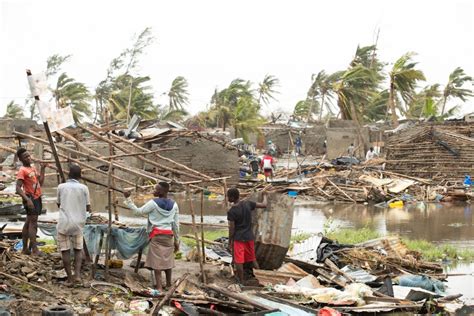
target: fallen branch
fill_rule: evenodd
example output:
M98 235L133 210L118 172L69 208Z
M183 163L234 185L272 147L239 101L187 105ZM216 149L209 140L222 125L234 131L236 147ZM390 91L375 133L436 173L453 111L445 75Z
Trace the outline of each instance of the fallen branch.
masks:
M26 284L35 288L39 289L48 293L52 295L54 295L52 291L42 287L21 279L11 275L4 272L0 272L0 275L2 275L15 281Z

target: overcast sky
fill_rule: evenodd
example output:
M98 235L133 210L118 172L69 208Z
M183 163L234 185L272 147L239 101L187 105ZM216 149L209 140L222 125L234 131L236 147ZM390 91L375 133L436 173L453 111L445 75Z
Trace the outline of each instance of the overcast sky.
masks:
M474 75L473 3L469 0L423 1L378 0L370 1L351 0L309 1L242 0L238 1L207 0L173 1L47 1L0 0L0 115L4 114L7 103L12 100L22 104L29 93L24 69L31 68L35 73L44 70L46 57L56 53L74 55L62 70L93 89L104 77L110 60L131 44L132 36L150 25L157 40L140 60L140 75L150 75L156 96L166 91L176 76L184 76L189 82L190 100L189 111L194 113L205 108L215 88L225 88L235 77L258 82L267 74L275 75L281 82L279 98L266 108L266 112L279 109L292 110L297 101L305 98L312 74L324 69L329 73L346 68L358 45L369 45L375 41L376 29L380 29L379 56L383 61L392 62L408 51L418 52L416 58L430 83L445 83L450 72L457 66L463 67L468 74ZM472 99L462 110L474 111Z

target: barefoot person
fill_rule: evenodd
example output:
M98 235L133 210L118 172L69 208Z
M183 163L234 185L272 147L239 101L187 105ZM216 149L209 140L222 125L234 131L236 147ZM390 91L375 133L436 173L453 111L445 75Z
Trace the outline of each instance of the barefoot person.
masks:
M156 283L156 290L163 291L161 275L162 271L165 272L167 288L171 287L172 273L172 268L174 268L174 252L179 251L179 209L176 202L168 198L169 184L165 182L161 182L155 186L154 194L155 198L149 201L140 208L136 206L130 197L131 192L124 192L125 202L130 209L136 214L144 214L148 215L149 247L148 253L146 260L145 267L153 269Z
M227 192L228 201L234 204L228 211L227 215L229 226L229 245L233 255L233 259L236 269L236 274L239 282L243 284L244 278L244 264L249 263L253 264L254 268L258 268L258 264L256 260L254 245L255 237L252 230L252 211L258 208L267 208L266 197L265 195L263 203L258 203L246 200L240 201L240 194L238 188L230 188Z
M36 169L32 164L32 159L28 151L24 148L19 148L16 153L19 160L22 162L23 166L19 170L17 174L16 193L21 196L27 214L25 223L22 230L23 253L37 255L39 252L36 242L36 238L38 222L38 217L41 213L42 209L41 188L43 184L46 164L41 164L41 169L39 175Z
M57 189L57 204L59 208L59 215L57 227L57 236L58 246L61 252L63 264L68 278L67 286L71 286L74 283L81 283L81 270L83 243L83 231L87 216L86 212L90 212L90 197L88 187L80 183L81 173L81 168L77 165L72 165L69 170L69 178L66 182L59 185ZM74 250L74 277L71 272L71 261L70 254L71 246Z

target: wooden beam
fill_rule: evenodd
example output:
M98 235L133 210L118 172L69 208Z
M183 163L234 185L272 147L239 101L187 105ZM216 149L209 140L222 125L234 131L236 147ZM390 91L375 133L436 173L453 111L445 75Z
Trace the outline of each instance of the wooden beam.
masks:
M137 158L142 161L167 171L197 179L203 178L200 176L190 174L187 172L168 167L158 163L157 162L146 158L141 155L138 155ZM130 151L120 146L115 142L86 127L79 125L79 127L85 131L90 133L98 139L110 144L125 153L130 153ZM142 151L148 152L148 150L138 145L131 142L124 142L134 147L139 149ZM116 140L119 140L123 142L123 139L111 133L105 134ZM186 166L187 169L192 170Z
M114 167L121 170L143 178L149 179L153 181L162 180L166 181L171 182L171 179L158 175L151 176L138 171L131 167L116 163L113 163ZM67 152L93 160L103 163L104 165L108 165L109 161L103 159L98 157L92 156L92 155L75 150L63 145L58 145L57 147ZM25 138L47 145L49 145L48 141L26 134L14 131L13 133L23 138Z

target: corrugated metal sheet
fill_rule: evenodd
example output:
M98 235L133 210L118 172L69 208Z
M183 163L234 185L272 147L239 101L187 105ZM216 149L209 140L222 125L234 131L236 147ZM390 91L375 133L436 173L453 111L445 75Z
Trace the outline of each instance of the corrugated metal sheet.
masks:
M267 209L257 211L253 213L253 228L256 238L256 243L255 247L257 260L262 269L273 270L279 268L282 264L290 245L292 222L293 224L293 206L294 200L285 195L274 193L268 195L268 204ZM252 199L256 201L256 196Z
M296 265L292 263L285 263L285 264L281 266L278 270L280 272L284 272L297 274L302 275L308 275L308 273Z
M285 285L291 279L295 280L299 280L303 278L308 274L304 275L297 273L291 273L275 271L262 270L258 269L254 269L254 274L260 284L264 286L281 284Z
M356 268L348 266L345 266L340 270L344 272L357 282L360 283L365 283L374 281L378 278L377 277L370 274L364 270L360 268Z
M307 262L315 262L317 256L316 251L319 246L321 242L322 238L321 236L313 236L301 242L294 244L292 249L289 255L292 259L295 259Z

